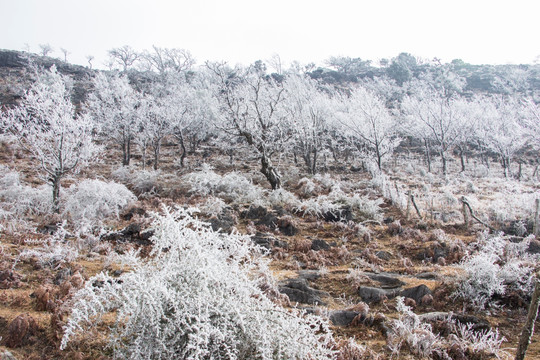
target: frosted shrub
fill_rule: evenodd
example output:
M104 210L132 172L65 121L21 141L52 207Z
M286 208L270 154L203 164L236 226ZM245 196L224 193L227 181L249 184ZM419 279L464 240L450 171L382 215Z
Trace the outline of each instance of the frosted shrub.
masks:
M243 176L235 172L229 173L223 176L214 172L211 167L205 165L200 171L188 174L182 178L188 185L191 193L203 196L211 195L220 197L226 201L240 203L252 203L260 200L264 195L264 190L254 184L249 180Z
M22 184L19 173L8 168L0 165L0 205L3 210L4 217L21 217L27 215L42 215L47 214L51 211L52 207L51 197L52 189L49 185L42 185L38 187L33 187Z
M205 214L211 216L216 216L220 215L227 206L227 205L222 199L212 196L208 196L205 200L199 207L200 211Z
M274 206L280 206L289 208L293 208L299 205L301 203L296 196L292 193L282 188L275 190L271 191L267 196L267 201L269 205Z
M74 221L80 223L100 223L102 220L112 216L118 217L119 212L137 199L133 193L127 189L125 185L120 184L113 182L105 182L98 180L84 180L79 183L72 186L66 190L65 203L63 214L68 215Z
M133 265L133 270L116 278L102 273L89 280L86 286L74 296L71 316L67 322L61 345L62 350L78 334L96 326L103 316L114 311L116 320L109 335L109 346L113 349L114 357L120 359L329 359L335 354L329 349L332 339L327 324L315 316L302 316L294 311L288 311L271 302L261 287L260 265L266 261L248 237L236 234L227 235L214 232L192 216L191 211L178 209L175 213L165 209L165 215L154 217L154 247L150 256ZM93 286L97 281L101 286Z
M423 322L420 319L409 307L405 305L403 297L397 297L397 310L399 313L399 318L390 322L390 331L388 335L389 346L393 353L397 355L400 351L403 344L407 345L412 354L422 357L427 357L431 355L441 347L441 340L439 336L434 334L432 331L431 325Z
M529 240L516 244L508 242L500 235L490 237L483 233L476 244L477 251L466 257L460 265L465 273L460 281L455 296L460 297L468 301L477 309L482 309L491 304L491 300L494 295L504 295L510 291L516 291L528 294L532 289L532 273L534 269L534 265L538 260L538 256L534 257L526 253Z
M138 193L150 193L156 190L158 186L157 183L161 172L154 170L140 170L133 173L133 177L130 182L134 190Z

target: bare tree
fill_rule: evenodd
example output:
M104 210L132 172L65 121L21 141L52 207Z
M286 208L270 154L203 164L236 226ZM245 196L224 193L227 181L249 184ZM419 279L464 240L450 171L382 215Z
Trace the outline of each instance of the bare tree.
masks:
M92 55L87 55L86 58L88 62L89 66L89 69L92 69L92 61L94 60L94 56Z
M134 49L127 45L118 48L114 48L108 51L109 56L113 62L121 67L122 71L126 72L140 57L140 54L134 50Z
M47 43L48 44L39 44L40 52L41 55L44 56L48 56L53 50L52 46L51 45Z
M68 63L67 62L67 55L71 53L66 49L64 48L60 48L60 49L64 56L64 62Z

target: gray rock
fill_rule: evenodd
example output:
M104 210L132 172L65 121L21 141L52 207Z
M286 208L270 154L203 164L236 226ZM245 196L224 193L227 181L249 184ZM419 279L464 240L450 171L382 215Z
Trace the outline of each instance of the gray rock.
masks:
M439 275L433 272L424 272L415 275L416 278L427 280L437 280L441 277Z
M318 270L300 270L299 273L299 277L303 279L310 280L317 280L319 277L320 279L320 274Z
M403 290L399 295L408 298L415 300L417 304L420 304L421 300L424 296L429 294L430 296L432 293L431 291L426 285L422 284L421 285Z
M320 239L316 239L312 241L311 249L315 251L324 250L328 250L331 248L329 244L325 241Z
M283 281L279 287L279 291L284 294L288 295L291 302L295 302L307 304L313 304L326 305L326 303L320 299L323 297L329 296L328 292L321 291L310 287L305 279L300 278L296 279L290 279Z
M338 310L336 311L331 312L329 318L333 325L340 326L349 326L355 317L361 313L354 311Z
M382 260L384 260L388 261L392 259L393 257L393 256L390 252L386 251L377 251L376 253L375 251L375 256L376 256Z
M379 302L384 299L390 299L396 297L402 289L386 289L370 287L360 287L358 290L358 294L364 302L368 303Z
M406 283L398 279L393 275L388 273L379 273L379 274L363 272L365 273L361 273L366 276L372 280L375 281L379 282L381 284L381 288L386 289L391 289L400 287L405 285Z
M540 254L540 241L536 240L531 240L529 244L529 246L527 250L530 254Z

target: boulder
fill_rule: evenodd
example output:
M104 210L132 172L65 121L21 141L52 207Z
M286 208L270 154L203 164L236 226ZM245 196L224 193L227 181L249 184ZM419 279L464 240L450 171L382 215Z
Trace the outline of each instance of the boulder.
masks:
M360 314L359 312L353 311L342 310L338 310L336 311L332 311L330 314L329 318L332 324L338 326L349 326L352 322L354 318Z
M426 285L423 284L410 288L405 289L399 293L399 295L404 297L413 299L417 303L421 303L422 298L426 295L431 295L432 293L430 289L426 286Z
M317 239L313 240L311 245L311 249L315 251L324 250L328 250L332 247L325 241L320 239Z
M390 299L398 296L400 289L386 289L371 287L359 287L358 291L358 295L361 297L364 302L368 303L379 302L385 299Z
M295 302L316 305L314 304L323 305L327 304L323 301L322 301L321 297L329 296L328 292L321 291L310 287L305 279L298 278L296 279L290 279L283 281L279 287L279 291L284 294L288 296L291 302Z

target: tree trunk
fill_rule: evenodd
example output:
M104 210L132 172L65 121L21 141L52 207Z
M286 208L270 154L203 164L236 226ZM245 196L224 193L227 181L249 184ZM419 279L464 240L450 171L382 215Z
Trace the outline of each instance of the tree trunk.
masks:
M316 173L317 165L316 167L317 160L317 156L318 154L317 149L313 149L312 169L311 172L314 176Z
M142 149L142 154L143 170L147 169L146 168L146 162L147 146L146 142L145 142Z
M428 167L428 172L431 172L431 156L430 151L429 144L426 138L424 141L424 143L426 151L426 159Z
M61 186L60 182L61 178L61 175L57 173L51 178L52 188L52 194L53 212L58 213L60 212L60 207L59 203L60 197L60 190Z
M459 152L461 164L461 172L465 172L466 168L465 167L464 150L462 146L459 146Z
M186 156L186 149L184 141L183 135L184 134L180 133L176 135L179 141L180 146L182 150L181 156L180 159L180 164L183 169L184 167L184 163Z
M153 166L154 170L158 170L159 166L160 151L161 143L161 139L158 140L157 139L153 146L154 148L154 164Z
M127 139L125 139L122 145L122 150L123 156L122 165L124 166L128 166L130 163L130 155L131 141L128 137Z
M520 338L515 360L521 360L525 359L525 355L529 344L531 339L534 332L534 326L536 319L538 315L538 311L540 302L540 281L539 274L538 272L536 278L535 287L532 296L526 323L523 328Z
M312 166L311 155L309 151L304 151L304 152L302 155L305 164L309 174L313 174L312 171Z
M444 152L441 151L440 153L442 162L442 169L443 175L447 176L447 160L445 156Z
M280 176L277 172L275 168L273 166L270 160L267 156L263 154L261 157L261 168L260 170L269 182L273 191L280 188L281 186L281 181Z

